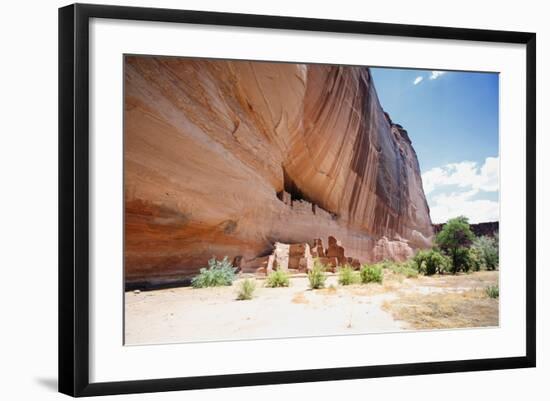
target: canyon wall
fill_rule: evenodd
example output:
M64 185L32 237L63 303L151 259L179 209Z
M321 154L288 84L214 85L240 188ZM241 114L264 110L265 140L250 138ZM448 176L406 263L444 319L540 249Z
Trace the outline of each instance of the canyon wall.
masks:
M414 249L430 246L433 232L416 155L406 130L391 121L380 105L369 68L336 66L155 57L125 56L125 152L125 270L127 282L174 280L194 274L213 256L248 261L271 253L275 242L290 243L309 242L316 238L336 237L346 249L346 254L365 263L387 258L402 259L411 256Z

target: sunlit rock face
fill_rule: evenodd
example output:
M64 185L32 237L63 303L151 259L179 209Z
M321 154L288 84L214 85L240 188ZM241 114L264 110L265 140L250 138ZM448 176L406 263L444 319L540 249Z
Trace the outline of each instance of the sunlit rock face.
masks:
M125 263L127 282L176 279L194 274L212 257L238 257L244 262L271 254L275 243L312 243L315 238L337 237L346 251L346 255L364 262L375 261L381 257L401 259L417 248L429 246L433 233L416 155L406 131L392 122L381 106L368 68L294 64L128 56L125 60Z

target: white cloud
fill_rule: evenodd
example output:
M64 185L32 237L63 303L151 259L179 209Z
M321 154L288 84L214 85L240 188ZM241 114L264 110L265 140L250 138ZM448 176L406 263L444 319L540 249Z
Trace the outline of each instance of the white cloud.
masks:
M433 80L438 79L438 78L446 73L445 71L439 71L433 70L435 71L431 71L431 73L428 78L431 80ZM414 79L413 84L413 85L417 85L421 83L424 79L424 77L422 76L418 76Z
M459 215L466 215L472 223L498 220L498 202L484 199L473 199L480 191L495 192L499 190L499 157L488 157L482 166L470 161L448 164L442 167L433 168L422 175L424 190L429 204L432 221L436 223L441 223Z
M434 168L422 174L423 185L425 193L428 194L440 187L454 185L463 188L468 188L486 191L498 191L499 169L499 161L498 157L488 157L483 165L479 168L477 162L466 161L448 164L442 167Z
M472 199L480 190L473 190L462 192L455 192L448 194L441 194L434 197L429 201L430 205L430 215L433 223L443 223L452 218L463 215L469 218L470 223L476 223L494 221L499 220L499 205L497 201L482 199Z
M432 71L430 76L429 78L430 80L434 80L438 78L446 73L445 71Z

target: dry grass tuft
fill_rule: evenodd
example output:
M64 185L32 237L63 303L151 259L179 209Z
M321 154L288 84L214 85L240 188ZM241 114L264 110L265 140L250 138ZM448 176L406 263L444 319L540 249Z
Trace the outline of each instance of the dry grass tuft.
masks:
M427 295L418 293L404 295L392 301L385 301L382 308L391 313L395 319L408 322L415 329L436 329L499 326L499 302L495 299L488 298L483 290L476 289L463 292L436 293Z

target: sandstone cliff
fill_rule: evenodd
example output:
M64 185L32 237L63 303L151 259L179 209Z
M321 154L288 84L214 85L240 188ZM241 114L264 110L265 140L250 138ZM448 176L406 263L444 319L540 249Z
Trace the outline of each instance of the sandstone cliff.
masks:
M127 282L169 279L193 274L213 256L239 257L245 261L270 254L275 243L312 243L314 238L338 237L347 255L363 262L389 258L403 259L411 255L413 248L429 246L433 231L423 190L417 158L406 131L392 122L381 106L368 68L334 66L154 57L126 56L125 63L125 261Z

